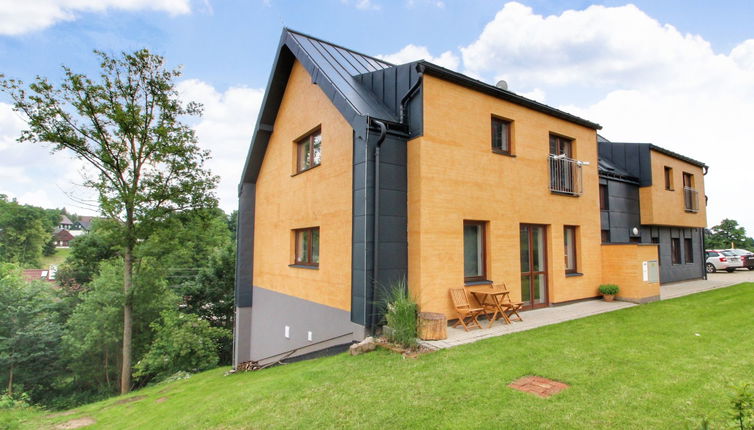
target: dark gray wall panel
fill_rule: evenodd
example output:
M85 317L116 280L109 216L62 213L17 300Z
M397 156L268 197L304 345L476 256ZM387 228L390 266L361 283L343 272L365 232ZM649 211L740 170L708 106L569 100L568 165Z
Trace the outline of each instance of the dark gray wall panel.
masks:
M248 307L252 305L252 297L251 288L253 284L253 268L254 234L255 192L255 184L249 183L245 183L241 186L239 198L239 207L237 219L237 244L236 267L235 292L235 301L236 307Z
M348 343L359 330L350 320L349 312L272 291L256 285L253 289L254 303L251 325L251 336L253 340L251 348L251 361L262 361L271 357L307 347L307 353L318 344L322 344L334 338L346 338ZM289 327L290 338L285 338L285 326ZM308 331L312 332L312 341L308 340ZM292 357L299 354L293 353Z
M688 229L673 227L658 227L660 238L660 279L661 283L665 283L702 278L704 275L704 262L701 256L702 250L702 244L701 239L702 229L696 228L692 229ZM680 237L681 264L672 264L671 247L671 238ZM693 258L693 263L686 263L685 247L683 241L684 236L692 238Z

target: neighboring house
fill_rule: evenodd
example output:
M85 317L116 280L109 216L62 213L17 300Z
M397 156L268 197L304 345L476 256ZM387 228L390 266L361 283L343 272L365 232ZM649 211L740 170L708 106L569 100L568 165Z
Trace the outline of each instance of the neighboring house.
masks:
M597 139L597 124L425 61L396 65L290 30L284 29L239 186L239 202L234 365L248 361L267 362L310 353L364 338L379 322L376 306L382 288L404 278L421 311L438 312L455 317L447 289L464 286L469 289L505 281L514 300L522 300L529 309L597 297L600 283L619 283L621 299L642 302L659 298L659 284L651 272L666 235L670 246L687 233L669 226L695 229L706 224L704 208L690 213L674 203L681 191L666 197L656 171L666 165L676 169L673 178L686 171L694 176L692 186L703 196L701 164L653 146L637 146L653 165L635 174L634 166ZM629 238L634 224L647 241ZM632 200L618 194L623 183L630 189L625 193L639 196ZM611 207L599 210L602 192ZM650 243L655 230L660 243Z
M90 216L79 216L77 221L74 223L72 228L75 230L82 230L87 232L91 230L92 226L92 222L98 217Z
M53 265L50 265L49 269L27 269L23 270L22 275L23 279L28 282L38 281L42 281L51 283L55 283L55 281L57 270L57 266Z
M58 228L61 229L67 230L71 229L73 224L71 220L65 215L61 215L61 219Z
M602 243L651 243L659 245L660 282L664 283L705 277L704 264L705 259L704 230L706 226L706 202L703 177L709 169L705 164L649 143L624 143L610 142L600 136L599 141L600 173L600 193L602 236Z
M74 239L75 236L72 233L72 232L66 229L57 229L53 234L53 239L56 247L61 247L65 248L70 246L70 241Z

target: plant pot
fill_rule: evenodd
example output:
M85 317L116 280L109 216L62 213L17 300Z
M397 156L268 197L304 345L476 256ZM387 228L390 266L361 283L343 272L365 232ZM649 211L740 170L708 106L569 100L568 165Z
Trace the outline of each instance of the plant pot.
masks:
M614 301L615 295L609 294L604 294L603 297L604 301L609 302L610 302Z

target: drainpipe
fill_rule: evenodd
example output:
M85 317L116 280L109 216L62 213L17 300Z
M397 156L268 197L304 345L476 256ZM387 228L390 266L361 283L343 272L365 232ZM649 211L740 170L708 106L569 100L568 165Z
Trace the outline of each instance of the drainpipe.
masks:
M379 260L379 228L380 188L380 148L386 137L387 127L383 122L376 120L371 121L379 127L380 131L375 150L375 166L374 189L373 237L373 284L369 295L370 311L370 331L373 336L376 331L376 315L374 303L375 297L375 292L378 286Z
M400 102L400 121L403 125L407 123L406 118L407 120L406 104L414 95L420 87L423 80L424 66L420 65L417 65L416 69L418 73L418 77L415 83L406 93L402 98Z

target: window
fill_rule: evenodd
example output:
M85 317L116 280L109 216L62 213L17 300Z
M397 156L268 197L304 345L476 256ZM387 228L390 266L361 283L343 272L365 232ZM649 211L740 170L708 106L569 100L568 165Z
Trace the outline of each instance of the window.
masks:
M294 230L295 236L295 264L300 265L313 266L318 267L319 263L319 227L308 228Z
M601 230L601 242L604 243L609 243L610 241L610 232L608 229L605 229Z
M665 189L668 190L673 190L673 170L671 167L665 166L664 169Z
M693 243L691 238L685 238L684 241L684 253L685 263L694 263Z
M607 210L609 209L608 202L608 186L605 184L600 184L599 186L600 208L602 210Z
M317 130L307 136L297 141L297 172L301 172L320 165L321 159L321 130Z
M681 264L681 260L680 239L678 238L671 238L671 254L672 264Z
M464 221L463 239L464 243L464 278L465 282L486 280L485 223L476 221Z
M564 155L568 158L572 158L572 140L560 136L554 135L550 135L550 155Z
M693 174L683 172L683 181L684 203L685 210L689 212L698 212L698 193L694 186L694 179Z
M567 274L577 272L576 239L577 226L564 226L564 242L565 270Z
M511 122L500 118L493 117L491 126L492 136L491 142L493 151L510 155L512 154L511 143Z
M567 194L577 196L582 194L581 162L573 159L573 140L551 134L549 145L550 154L548 158L549 162L550 176L550 190L557 193Z

